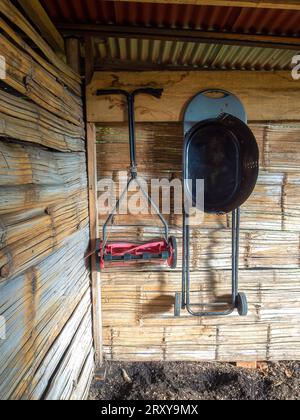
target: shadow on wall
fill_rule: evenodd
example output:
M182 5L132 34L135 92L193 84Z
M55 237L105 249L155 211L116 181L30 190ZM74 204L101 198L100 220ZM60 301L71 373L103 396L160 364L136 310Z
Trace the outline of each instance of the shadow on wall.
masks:
M209 245L206 249L206 255L203 262L207 277L205 283L210 286L208 290L203 290L208 288L201 283L201 279L197 284L197 280L191 281L191 298L193 301L193 294L195 298L194 303L201 303L199 304L209 303L207 298L203 298L203 296L211 295L211 303L225 303L230 304L231 300L230 287L230 279L228 283L228 293L221 295L217 293L217 290L220 285L220 273L215 268L213 261L216 257L214 252L219 243L217 238L219 232L225 229L216 229L210 233L209 240ZM152 299L147 303L142 305L142 315L146 316L158 314L167 314L173 312L175 293L170 294L170 284L168 288L168 273L161 272L157 274L160 287L156 294L160 294ZM194 258L191 258L191 264L195 269L199 255L198 242L193 240L194 247L193 252ZM181 287L181 272L178 272L178 291ZM223 310L220 306L219 310Z

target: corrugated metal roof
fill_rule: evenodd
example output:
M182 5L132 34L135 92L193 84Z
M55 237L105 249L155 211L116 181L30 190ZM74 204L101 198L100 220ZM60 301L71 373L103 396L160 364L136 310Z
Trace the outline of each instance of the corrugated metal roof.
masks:
M123 61L123 67L130 66L138 68L155 66L168 67L173 67L201 69L224 70L287 70L291 68L292 57L295 55L295 51L266 48L259 48L223 45L207 44L188 42L136 39L114 38L109 38L98 43L97 44L98 63L99 67L107 67L122 66Z
M194 5L119 2L100 0L40 0L54 22L59 23L95 23L121 25L135 25L174 28L184 28L208 30L277 35L300 36L300 11L292 11L252 8L202 6Z
M223 32L251 34L259 34L283 36L300 36L300 11L293 11L232 7L218 7L175 4L138 3L97 0L41 0L48 13L54 22L58 24L68 23L79 24L98 24L120 26L131 26L164 28L193 29L212 31ZM97 48L97 62L99 68L114 69L175 68L224 70L228 69L249 70L286 70L291 68L292 57L296 54L295 50L215 44L187 41L154 39L145 39L141 36L133 35L126 38L100 35L95 37Z

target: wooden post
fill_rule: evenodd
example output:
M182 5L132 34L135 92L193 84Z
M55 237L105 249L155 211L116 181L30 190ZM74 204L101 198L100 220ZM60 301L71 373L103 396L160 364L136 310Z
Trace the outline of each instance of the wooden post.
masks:
M97 198L97 188L96 155L96 130L94 124L88 123L87 126L87 147L88 169L89 197L90 232L91 248L93 251L96 246L96 240L98 236L98 221ZM100 275L97 271L95 253L91 256L91 270L92 292L93 314L93 329L95 352L96 367L100 367L103 363L102 342L102 322L101 299L101 292Z
M95 51L94 38L91 36L86 36L85 39L85 82L87 87L91 82L93 78L95 65Z
M71 68L79 74L81 74L80 61L80 43L78 38L67 38L65 42L66 46L66 50L67 62Z

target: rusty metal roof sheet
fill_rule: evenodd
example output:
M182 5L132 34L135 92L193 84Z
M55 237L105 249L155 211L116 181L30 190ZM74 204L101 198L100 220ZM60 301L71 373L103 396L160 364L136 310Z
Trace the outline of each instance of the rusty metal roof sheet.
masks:
M47 12L55 23L92 24L165 28L196 29L202 30L237 33L288 36L300 36L300 12L294 11L232 7L218 7L193 5L120 2L101 0L41 0ZM173 40L149 39L133 35L123 39L122 34L118 37L111 36L95 37L97 48L97 62L99 68L116 69L171 68L233 70L286 70L291 68L292 57L296 54L296 50L228 45Z
M239 46L207 44L188 42L136 39L114 38L108 38L105 40L100 40L97 44L97 60L99 68L135 68L141 68L167 67L193 69L234 70L287 70L291 68L292 64L292 58L295 54L295 50L280 50L268 48L258 48Z
M54 22L59 23L95 23L121 25L134 25L173 28L184 28L235 32L290 36L300 36L300 12L280 10L232 7L220 7L178 4L138 3L124 2L117 2L102 0L40 0Z

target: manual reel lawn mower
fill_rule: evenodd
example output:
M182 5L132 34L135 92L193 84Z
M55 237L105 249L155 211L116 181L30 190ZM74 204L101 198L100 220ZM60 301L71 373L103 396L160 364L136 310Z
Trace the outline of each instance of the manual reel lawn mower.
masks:
M169 228L167 223L156 204L145 190L141 184L138 177L136 154L135 123L135 108L134 110L135 97L140 94L152 95L156 98L162 97L163 89L143 88L135 90L131 93L120 89L98 90L97 96L116 95L126 96L128 109L129 135L130 161L130 177L126 187L107 219L103 227L103 236L102 240L98 240L96 246L96 253L97 267L99 271L109 266L123 266L134 263L159 264L163 264L172 269L175 269L177 265L177 242L174 236L169 237ZM154 209L161 221L164 229L164 237L145 243L135 243L119 241L112 243L108 242L108 227L112 225L116 214L130 187L133 183L137 184L148 203Z

